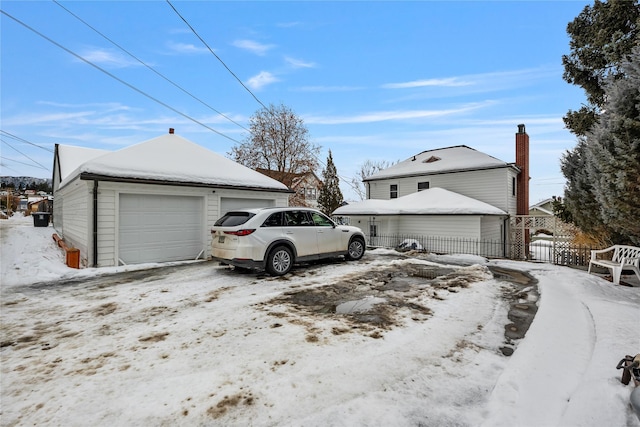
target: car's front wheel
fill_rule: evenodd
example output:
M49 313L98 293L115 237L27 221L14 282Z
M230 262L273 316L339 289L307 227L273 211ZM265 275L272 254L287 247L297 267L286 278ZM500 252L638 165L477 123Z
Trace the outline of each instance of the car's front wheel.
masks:
M363 238L355 237L350 241L347 252L346 257L349 260L358 260L362 258L365 252L365 244Z
M278 246L270 252L267 258L266 269L269 274L279 276L287 274L293 266L293 255L291 250L285 246Z

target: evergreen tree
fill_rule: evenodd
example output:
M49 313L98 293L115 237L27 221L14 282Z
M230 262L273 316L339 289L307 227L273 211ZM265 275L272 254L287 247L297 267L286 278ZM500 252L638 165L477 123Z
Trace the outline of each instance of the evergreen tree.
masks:
M333 162L331 150L329 150L326 167L323 171L322 175L323 177L323 185L319 193L318 200L318 204L320 208L325 214L330 215L339 207L341 206L344 200L339 185L339 179L336 168Z
M567 32L570 37L570 54L562 57L564 69L563 78L569 83L580 86L585 92L587 103L577 111L569 111L564 118L566 127L576 135L584 136L597 121L597 117L605 101L604 81L610 78L620 78L623 73L619 66L631 52L640 33L638 22L640 15L640 7L637 0L614 0L604 1L596 0L593 6L586 6L578 16L567 25Z
M593 192L599 208L597 214L606 228L610 230L613 239L618 243L640 244L640 221L637 216L640 211L640 44L633 51L630 60L623 62L621 69L623 77L615 79L610 78L605 87L606 101L601 115L593 130L586 138L587 173L593 184Z
M583 87L588 102L578 111L569 111L564 118L566 127L579 138L575 148L565 153L561 160L561 169L567 181L565 189L563 218L571 221L584 232L596 235L602 240L618 240L616 226L610 221L605 221L603 215L611 217L611 213L605 214L608 208L603 205L603 189L600 174L610 169L599 163L596 152L602 149L594 145L594 133L602 134L601 122L603 112L607 112L605 105L609 95L607 90L615 81L625 78L626 69L620 65L629 58L640 33L639 21L640 15L640 7L637 0L614 0L604 1L596 0L593 6L586 6L583 10L567 27L567 32L570 37L571 54L562 57L565 71L563 77L567 82ZM609 194L618 196L618 191ZM613 179L610 173L606 179ZM612 142L603 144L607 147Z
M588 173L588 158L589 154L586 146L587 142L585 137L579 138L577 146L572 150L565 153L561 160L561 170L566 177L571 177L565 186L564 197L564 209L559 209L561 213L560 218L565 221L573 223L584 232L592 235L605 236L609 234L604 228L603 224L598 214L599 210L598 203L595 197L592 179Z

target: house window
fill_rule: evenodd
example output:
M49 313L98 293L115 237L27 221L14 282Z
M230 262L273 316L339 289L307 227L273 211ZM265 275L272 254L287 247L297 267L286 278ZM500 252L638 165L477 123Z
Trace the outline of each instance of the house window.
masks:
M393 184L391 185L390 186L390 199L393 199L398 197L398 186L397 184Z
M516 196L516 178L514 177L512 177L512 196Z
M418 182L418 192L429 189L429 182Z
M314 200L317 199L317 190L314 188L307 188L306 190L307 194L306 195L306 199L310 200Z

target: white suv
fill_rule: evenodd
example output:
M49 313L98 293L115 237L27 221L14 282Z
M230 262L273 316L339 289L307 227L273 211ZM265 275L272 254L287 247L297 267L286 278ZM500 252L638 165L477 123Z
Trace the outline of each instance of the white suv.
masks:
M272 275L284 275L290 271L294 263L344 255L346 259L355 260L361 259L365 251L365 236L358 227L338 225L321 212L314 209L295 207L269 208L248 209L228 212L216 222L212 230L212 258L226 264L242 268L265 270Z

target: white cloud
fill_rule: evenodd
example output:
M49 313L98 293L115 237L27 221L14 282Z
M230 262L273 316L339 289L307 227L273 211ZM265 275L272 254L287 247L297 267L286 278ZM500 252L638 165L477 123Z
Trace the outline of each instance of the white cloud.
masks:
M260 89L265 86L279 81L279 79L275 77L271 72L263 71L258 74L254 76L247 80L246 84L252 89Z
M312 62L305 62L305 61L286 56L284 59L291 67L296 68L315 68L316 64Z
M504 88L524 85L532 81L556 76L562 73L554 67L540 67L536 68L507 71L502 71L437 78L416 80L405 82L383 84L381 87L388 89L401 89L427 87L467 87L471 86L479 88L483 91L487 91Z
M170 51L174 53L185 54L200 54L209 52L208 48L202 46L202 47L191 44L172 42L167 42L167 46Z
M237 40L233 42L233 46L243 49L247 50L257 55L262 56L266 54L268 50L272 49L276 45L267 45L259 43L255 41L249 40L243 39L245 40Z
M458 77L448 77L450 78L431 79L419 80L407 82L399 83L391 83L382 85L383 88L394 89L410 88L431 86L446 87L455 87L472 85L473 83L469 81L462 80Z
M105 67L112 68L123 68L142 65L141 63L118 52L108 49L101 49L98 48L94 49L85 50L80 56L91 63Z
M425 119L445 116L457 114L484 107L492 103L486 102L484 103L475 103L462 106L458 108L437 110L406 110L386 111L366 113L352 116L310 116L305 118L305 122L313 124L346 124L369 123L400 120Z

